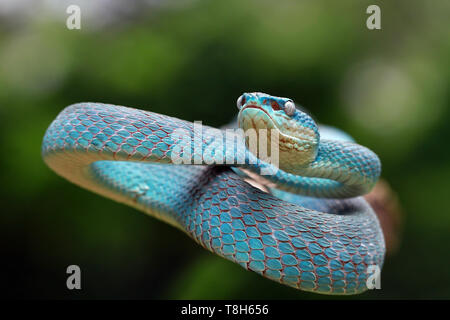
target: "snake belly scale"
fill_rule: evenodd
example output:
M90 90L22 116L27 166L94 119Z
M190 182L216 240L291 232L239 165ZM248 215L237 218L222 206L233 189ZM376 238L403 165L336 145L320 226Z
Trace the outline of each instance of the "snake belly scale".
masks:
M195 132L194 123L155 113L121 106L96 103L81 103L68 106L59 114L46 131L42 146L42 156L47 165L62 177L84 188L141 210L182 230L206 249L276 282L299 289L324 294L357 294L367 290L368 268L373 265L382 267L385 251L384 238L376 215L361 195L369 191L379 177L381 168L379 159L372 151L353 142L321 136L319 128L309 116L295 107L292 100L259 93L245 93L238 100L238 123L243 130L265 128L278 130L280 137L280 155L279 166L273 175L263 176L276 184L276 188L266 193L243 180L244 169L259 173L260 168L274 166L250 153L244 140L233 145L233 158L243 154L245 161L239 164L225 165L210 164L204 154L215 155L226 151L215 148L206 126L201 140L192 139L191 156L199 158L202 165L172 164L178 141L174 131L181 129L189 134Z

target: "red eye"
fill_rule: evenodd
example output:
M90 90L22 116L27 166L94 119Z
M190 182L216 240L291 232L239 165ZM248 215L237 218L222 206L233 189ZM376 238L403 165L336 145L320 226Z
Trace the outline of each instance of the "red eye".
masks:
M281 108L277 102L275 101L271 101L271 106L274 111L281 110Z

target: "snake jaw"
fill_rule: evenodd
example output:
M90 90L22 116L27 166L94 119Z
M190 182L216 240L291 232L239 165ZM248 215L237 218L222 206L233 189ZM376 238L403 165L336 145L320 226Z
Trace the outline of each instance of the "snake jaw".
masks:
M243 94L239 100L242 103L238 116L239 127L246 131L249 129L255 129L259 139L259 134L261 129L267 129L267 137L268 150L271 146L271 131L276 130L278 134L278 147L280 155L280 168L284 170L290 171L288 168L307 165L315 160L317 153L319 138L317 127L311 118L303 112L297 110L290 117L280 106L292 100L284 98L274 97L259 93Z

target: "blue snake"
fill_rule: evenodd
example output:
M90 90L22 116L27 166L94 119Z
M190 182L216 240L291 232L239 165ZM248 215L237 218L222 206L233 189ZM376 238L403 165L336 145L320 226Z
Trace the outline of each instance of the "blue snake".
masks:
M299 109L291 99L259 93L245 93L237 99L239 129L233 131L205 126L156 113L120 106L97 103L80 103L66 107L49 126L43 139L42 156L47 165L59 175L84 188L141 210L180 229L206 249L276 282L302 290L325 294L358 294L368 289L367 282L371 275L369 266L382 267L385 253L384 238L376 215L361 195L369 192L379 177L382 166L376 154L342 135L337 135L324 127L319 127L309 115ZM251 185L246 178L256 174L269 183L266 191ZM253 149L255 136L257 141L265 141L268 152L264 155Z

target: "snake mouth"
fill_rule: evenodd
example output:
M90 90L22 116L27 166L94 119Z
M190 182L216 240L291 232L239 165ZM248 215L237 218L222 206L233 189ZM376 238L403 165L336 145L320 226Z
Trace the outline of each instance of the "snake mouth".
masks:
M255 102L249 102L248 104L243 106L240 111L238 118L246 110L252 109L263 113L266 121L267 129L275 129L279 131L280 136L286 140L291 140L290 143L298 144L299 145L303 143L317 144L318 140L317 136L313 129L304 127L303 125L293 120L289 117L282 114L272 114L262 106L254 103ZM251 120L254 128L257 129L255 121Z
M310 163L314 160L317 153L317 148L318 140L315 132L311 129L307 128L294 119L287 119L277 113L272 114L271 111L252 101L242 107L238 115L239 127L245 130L252 128L256 130L267 129L266 133L268 141L272 138L272 130L277 131L278 140L277 145L279 152L286 154L287 158L286 164L295 163L302 165ZM287 167L280 163L280 168Z
M256 109L259 111L263 112L267 117L270 120L272 127L277 128L281 133L281 129L277 126L276 122L272 117L265 109L260 106L256 104L249 104L242 107L242 108L239 113L241 113L246 110L249 109Z
M243 106L239 113L238 119L241 121L241 116L242 114L243 128L245 129L252 128L256 130L264 129L269 131L274 130L278 131L278 141L280 148L285 144L290 143L299 144L301 141L296 137L290 134L285 132L284 128L281 127L273 117L268 110L264 109L262 106L252 103ZM255 113L259 113L259 115Z
M296 136L295 132L287 130L277 121L274 118L268 111L261 106L253 103L248 104L243 106L239 113L239 115L245 111L251 109L256 110L263 113L264 117L262 116L260 117L264 122L264 128L257 124L256 119L250 119L251 125L254 129L261 129L261 128L270 130L274 129L278 131L280 139L286 141L291 141L291 143L295 143L300 144L302 140L301 138Z

